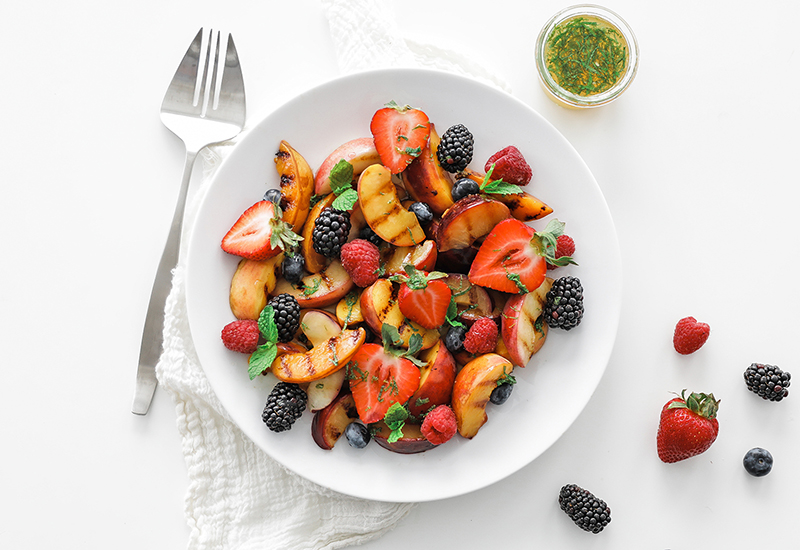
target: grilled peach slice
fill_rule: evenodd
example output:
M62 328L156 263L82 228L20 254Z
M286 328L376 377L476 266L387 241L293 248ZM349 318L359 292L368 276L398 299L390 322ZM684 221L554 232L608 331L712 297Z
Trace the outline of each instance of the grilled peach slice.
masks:
M357 290L353 290L340 300L336 307L336 316L339 323L345 327L356 325L364 321L361 311L360 298L360 294Z
M385 249L382 262L386 276L401 274L405 274L404 266L408 264L422 271L432 271L436 263L437 255L437 250L435 242L431 240L426 240L420 244L412 247L392 247Z
M402 429L403 435L396 441L390 443L388 440L391 431L383 420L369 426L374 433L373 438L378 445L390 451L402 454L413 454L423 452L431 449L436 446L427 440L422 434L420 425L412 424L405 424Z
M414 201L427 203L435 214L440 216L453 205L452 190L452 183L449 175L441 166L438 160L436 152L439 146L440 138L436 131L433 123L431 123L429 139L419 156L415 158L401 174L402 180L408 193Z
M504 203L509 209L512 217L522 221L529 221L542 218L553 212L552 208L534 196L524 191L520 194L512 194L508 195L492 194L492 198ZM463 175L480 184L484 181L485 175L467 168L464 172Z
M319 447L325 450L330 450L343 434L347 425L358 418L358 414L352 394L346 393L341 395L326 407L315 414L311 427L312 437Z
M525 294L511 296L506 302L501 319L501 337L513 364L524 368L531 358L543 345L547 335L548 327L542 316L547 292L551 289L553 278L547 277L543 283L535 290Z
M293 285L281 277L273 290L272 295L287 293L294 296L302 309L315 308L323 308L335 304L349 292L354 285L352 280L338 260L334 260L321 272L304 277L298 285Z
M283 220L292 226L294 232L299 232L307 218L310 206L310 199L314 190L314 178L313 173L305 158L289 145L286 141L282 140L275 158L276 167L280 178L281 198L280 206L283 211Z
M479 195L470 195L459 200L449 209L445 213L438 224L436 238L438 249L440 253L455 249L468 249L477 240L487 235L501 221L511 216L509 208L501 202Z
M439 334L437 330L428 330L409 320L401 313L398 300L399 286L386 279L378 279L375 283L364 289L360 297L361 312L366 323L376 334L380 335L384 322L397 328L400 336L403 340L403 345L407 347L412 334L420 334L423 338L422 349L427 349L433 346L439 339Z
M425 234L417 219L416 215L404 208L401 203L397 190L392 182L390 170L379 164L374 164L366 168L359 177L358 184L359 205L366 222L376 234L386 241L396 246L412 246L425 241Z
M279 379L286 382L302 384L312 382L326 377L334 372L343 368L364 342L366 334L364 330L360 328L355 330L346 330L304 353L296 353L286 354L276 358L272 365L272 373Z
M461 274L450 274L443 280L451 290L453 298L455 302L462 321L470 325L476 320L483 317L491 317L493 309L493 302L488 292L482 287L470 283L467 275Z
M380 158L372 137L354 139L343 144L331 153L322 163L316 173L314 182L315 192L318 195L328 194L332 191L329 180L331 170L341 159L349 162L353 168L354 177L358 176L364 169L373 164L380 163Z
M312 274L318 273L324 269L328 264L329 260L314 250L313 245L312 236L316 220L324 209L332 204L336 197L332 192L319 201L310 210L306 222L303 227L302 234L301 248L305 262L306 271Z
M488 419L485 409L489 401L492 391L503 376L512 372L513 366L510 361L495 353L489 353L475 358L464 365L457 375L454 383L451 405L456 417L459 434L468 439L472 439Z
M456 372L456 364L452 355L440 339L433 347L421 352L419 359L425 363L420 369L420 378L419 389L408 399L408 409L410 416L419 417L439 405L450 403Z
M261 311L267 303L267 296L275 287L284 255L282 253L265 260L256 260L242 259L239 263L231 281L229 300L232 313L238 319L246 319L257 320Z

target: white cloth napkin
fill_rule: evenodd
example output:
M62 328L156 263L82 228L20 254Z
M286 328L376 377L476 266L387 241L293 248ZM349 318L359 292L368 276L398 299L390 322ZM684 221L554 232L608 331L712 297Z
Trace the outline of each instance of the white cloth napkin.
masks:
M189 485L185 503L186 518L191 529L188 547L193 550L246 549L333 549L360 544L379 537L406 516L415 504L367 501L342 495L316 485L287 470L264 453L236 427L214 393L201 367L191 340L186 312L184 279L185 263L183 256L173 275L173 286L166 305L163 354L156 368L159 383L173 398L188 471ZM464 56L451 51L402 39L394 22L390 4L383 0L321 0L329 21L341 71L347 73L377 68L425 66L470 76L508 90L504 83ZM203 195L210 176L229 147L222 145L204 151L202 183L186 213L185 227L191 227L198 199Z

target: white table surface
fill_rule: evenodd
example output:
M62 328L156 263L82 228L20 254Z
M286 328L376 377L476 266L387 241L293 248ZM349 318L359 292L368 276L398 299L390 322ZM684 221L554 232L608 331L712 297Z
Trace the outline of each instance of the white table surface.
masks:
M413 546L448 548L687 548L703 539L722 549L769 543L776 549L798 544L792 529L798 510L800 441L796 420L800 396L778 403L763 402L745 389L741 373L752 362L768 362L797 373L798 289L798 177L800 60L793 24L800 14L795 0L649 2L617 0L606 3L632 25L642 50L639 74L630 90L615 104L589 112L567 111L550 102L539 88L531 59L535 37L544 22L567 2L510 0L445 2L408 0L394 4L401 31L409 37L466 52L509 82L515 95L551 121L572 143L595 174L614 216L624 261L624 293L618 337L606 374L582 415L557 443L529 466L493 486L461 497L419 505L395 530L365 547L395 549ZM81 0L57 3L12 3L0 21L3 67L0 102L2 268L0 398L0 547L12 549L68 548L167 549L185 548L189 532L182 513L187 480L171 399L159 390L147 417L132 416L130 406L141 331L153 277L173 211L183 160L181 143L161 125L158 112L163 93L187 44L202 25L232 31L242 60L251 117L267 113L297 93L339 75L326 20L317 0L285 2L107 2ZM660 406L684 386L721 397L719 440L703 455L671 466L659 462L654 447ZM613 523L597 537L576 529L556 506L558 487L570 481L586 487L611 504ZM711 338L700 352L684 358L671 349L674 322L688 314L712 325ZM752 479L741 467L742 455L754 445L769 448L777 461L770 476Z

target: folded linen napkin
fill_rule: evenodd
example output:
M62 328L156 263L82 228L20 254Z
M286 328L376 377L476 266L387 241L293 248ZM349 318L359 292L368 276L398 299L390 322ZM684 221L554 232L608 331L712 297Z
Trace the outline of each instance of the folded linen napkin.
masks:
M185 304L185 258L183 254L173 276L173 285L165 309L164 350L156 369L159 384L173 397L188 471L189 486L185 502L185 514L191 530L188 547L193 550L220 549L333 549L360 544L379 537L406 516L415 504L375 502L349 497L318 486L287 470L264 453L236 427L214 393L201 367L191 340ZM393 20L389 3L382 0L321 0L328 18L342 74L377 68L422 66L447 70L482 80L505 89L506 85L469 59L454 52L405 40L401 37ZM189 227L212 174L232 143L204 149L202 182L187 210L185 227Z

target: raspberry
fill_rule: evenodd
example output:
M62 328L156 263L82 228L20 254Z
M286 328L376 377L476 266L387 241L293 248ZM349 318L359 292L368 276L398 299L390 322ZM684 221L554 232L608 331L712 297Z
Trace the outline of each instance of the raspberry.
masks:
M566 256L573 256L575 252L575 244L573 239L564 233L557 238L556 250L554 256L558 258ZM557 267L547 262L547 269L549 270L556 269Z
M223 344L230 350L243 353L252 353L257 349L260 333L257 320L238 320L230 323L223 328L221 334Z
M498 326L491 318L483 317L474 322L467 332L464 342L464 349L468 352L474 354L481 354L493 352L497 344L498 332Z
M380 253L378 247L366 240L362 239L355 239L342 246L340 256L342 265L356 285L360 287L366 287L377 281L380 268Z
M451 408L446 405L439 405L427 414L421 426L421 432L427 440L435 445L443 444L454 436L457 430L457 423L455 415Z
M526 185L531 181L532 175L532 170L519 150L514 146L508 146L491 156L487 162L484 169L487 173L491 169L491 165L494 164L494 170L491 176L493 180L501 179L505 182L522 186Z
M685 355L693 353L702 347L708 338L710 333L710 328L708 324L700 323L693 317L687 317L680 320L676 325L673 338L673 343L676 351L681 354Z

